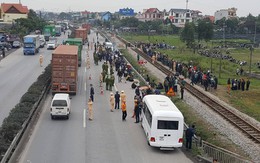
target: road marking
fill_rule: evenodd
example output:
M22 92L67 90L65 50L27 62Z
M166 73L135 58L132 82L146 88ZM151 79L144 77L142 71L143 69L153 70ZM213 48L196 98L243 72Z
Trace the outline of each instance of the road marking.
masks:
M84 109L83 112L83 127L86 128L86 109Z
M86 87L86 81L85 84L85 92L86 90L87 85Z
M119 91L118 90L116 86L116 84L114 84L115 91Z
M86 66L85 68L85 72L88 72L86 70Z

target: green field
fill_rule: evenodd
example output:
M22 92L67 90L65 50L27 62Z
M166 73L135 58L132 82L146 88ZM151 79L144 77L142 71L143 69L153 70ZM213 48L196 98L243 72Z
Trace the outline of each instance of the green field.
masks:
M176 49L164 50L157 50L164 54L168 54L169 58L186 63L193 61L194 65L201 68L204 71L210 70L212 66L212 73L219 78L219 83L218 90L212 93L216 95L223 100L229 103L240 111L245 113L259 121L260 121L260 86L260 79L250 78L251 83L250 86L249 91L243 91L239 90L235 91L231 91L230 95L226 93L226 83L228 78L232 78L236 79L243 78L247 80L248 76L240 76L236 75L236 71L240 66L240 65L226 60L222 60L221 72L219 72L220 59L202 56L196 53L194 54L192 49L186 49L185 44L181 42L178 36L160 36L156 35L150 36L145 35L141 36L131 35L122 35L122 37L129 41L133 43L138 42L144 42L148 43L149 41L153 43L159 43L164 41L165 43L176 47ZM237 49L231 48L233 49L229 49L230 53L229 55L238 60L246 61L248 64L242 67L245 72L249 72L250 54L250 50L241 48ZM260 69L256 65L257 62L260 61L260 49L254 49L252 56L252 65L251 72L255 73L260 74ZM226 40L229 41L246 42L246 40ZM210 43L206 44L208 45L215 46Z

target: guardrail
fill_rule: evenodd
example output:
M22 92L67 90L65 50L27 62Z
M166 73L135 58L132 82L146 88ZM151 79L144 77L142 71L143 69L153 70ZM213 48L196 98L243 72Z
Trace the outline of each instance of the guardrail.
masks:
M219 162L224 163L252 163L252 162L244 158L243 158L237 154L234 153L219 147L213 145L205 141L202 141L202 144L203 156L214 158L217 158Z
M13 140L11 144L3 157L1 161L1 163L16 162L16 159L18 158L17 154L18 155L21 149L22 145L21 141L24 137L25 135L29 135L30 130L31 122L36 118L37 114L41 107L40 107L43 103L47 95L48 90L50 89L50 85L46 85L48 86L45 86L44 91L42 92L40 97L38 101L34 104L29 116L22 126L22 128L17 134ZM50 82L50 78L48 82L49 84Z

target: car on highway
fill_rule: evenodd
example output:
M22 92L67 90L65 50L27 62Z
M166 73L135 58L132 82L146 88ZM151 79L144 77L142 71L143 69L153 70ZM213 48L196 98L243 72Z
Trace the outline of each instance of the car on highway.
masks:
M14 48L20 48L21 46L21 42L17 40L18 41L13 41L12 46Z
M40 48L42 48L46 45L46 41L44 37L44 35L39 35L40 37Z
M55 40L51 40L49 41L48 41L47 45L47 49L56 49L57 45L58 46L56 41Z
M51 113L51 119L53 119L57 117L66 117L64 118L69 119L71 104L69 94L65 93L56 93L53 98L51 104L50 115Z

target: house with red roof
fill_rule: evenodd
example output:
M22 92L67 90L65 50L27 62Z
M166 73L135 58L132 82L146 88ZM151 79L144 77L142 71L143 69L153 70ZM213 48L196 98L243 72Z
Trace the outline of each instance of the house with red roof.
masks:
M137 14L136 18L140 21L145 21L143 22L147 21L162 20L163 20L163 12L162 12L156 8L151 8L147 9L144 9L142 13L140 14L142 15Z
M28 16L29 11L27 7L28 6L23 6L22 4L18 3L1 3L0 10L0 17L1 21L9 23L11 23L16 19L23 18L27 18Z

